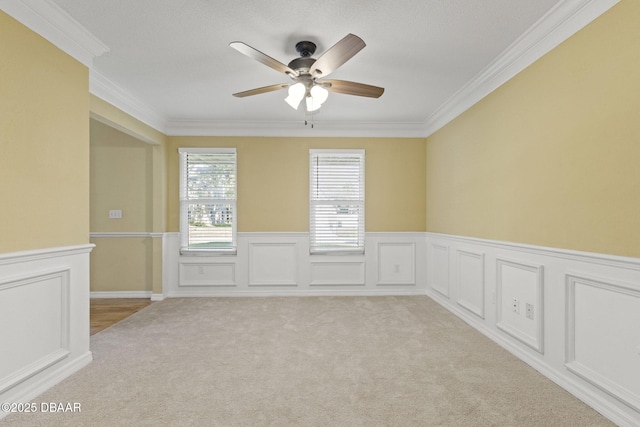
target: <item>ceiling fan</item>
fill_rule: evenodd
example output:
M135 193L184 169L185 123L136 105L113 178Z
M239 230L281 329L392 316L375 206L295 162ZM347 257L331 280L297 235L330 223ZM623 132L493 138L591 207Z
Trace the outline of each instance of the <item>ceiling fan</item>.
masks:
M333 92L351 95L378 98L383 94L385 88L349 81L328 79L323 79L346 62L366 46L364 41L356 35L349 34L326 51L318 59L312 58L317 46L311 41L299 41L295 47L300 56L294 59L286 65L246 44L238 41L232 42L230 46L245 55L289 76L295 82L290 84L284 83L267 86L236 93L232 96L239 97L245 97L279 90L288 88L288 95L285 101L293 108L297 110L301 102L305 99L306 112L316 111L328 97L328 92Z

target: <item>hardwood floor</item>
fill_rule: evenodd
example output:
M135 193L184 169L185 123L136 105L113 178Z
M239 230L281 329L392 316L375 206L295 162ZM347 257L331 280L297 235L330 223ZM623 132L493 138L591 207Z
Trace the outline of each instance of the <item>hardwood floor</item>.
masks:
M132 298L122 299L108 299L96 298L90 300L90 336L122 320L152 303L149 299Z

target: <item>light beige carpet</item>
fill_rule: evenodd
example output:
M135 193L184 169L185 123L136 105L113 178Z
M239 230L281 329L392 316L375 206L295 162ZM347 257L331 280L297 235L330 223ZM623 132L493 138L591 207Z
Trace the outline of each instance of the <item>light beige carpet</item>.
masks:
M169 299L152 305L90 338L95 362L34 400L39 405L43 402L81 403L81 413L16 414L5 418L0 424L19 426L435 426L608 426L613 424L426 297L287 297L283 298L213 298Z

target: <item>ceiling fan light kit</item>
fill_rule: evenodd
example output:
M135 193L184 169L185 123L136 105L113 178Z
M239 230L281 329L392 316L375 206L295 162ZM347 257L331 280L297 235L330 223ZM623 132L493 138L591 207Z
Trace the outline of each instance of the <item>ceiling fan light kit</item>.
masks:
M314 85L309 92L309 96L306 97L306 103L307 111L314 111L320 108L321 105L327 100L328 96L328 92L325 88L320 85Z
M245 55L289 76L296 83L288 84L276 84L232 94L237 97L245 97L278 90L288 88L288 96L284 99L296 111L304 98L306 112L312 112L318 110L327 99L329 91L344 94L377 98L383 94L384 88L349 81L335 80L323 80L322 78L327 76L350 59L366 45L360 37L349 34L323 53L317 60L312 57L316 49L315 43L308 41L301 41L296 44L296 50L300 56L291 61L286 65L242 42L231 42L230 46Z
M303 83L296 83L289 86L288 91L288 96L285 100L291 107L297 110L301 101L305 97L306 89Z

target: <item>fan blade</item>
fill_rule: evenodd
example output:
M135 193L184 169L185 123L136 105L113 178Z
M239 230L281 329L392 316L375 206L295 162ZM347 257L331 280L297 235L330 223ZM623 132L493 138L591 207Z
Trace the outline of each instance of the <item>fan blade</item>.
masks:
M228 45L241 53L266 65L280 72L294 76L298 76L297 72L286 65L275 59L265 54L242 42L237 41L233 42Z
M323 80L318 83L329 83L331 86L326 88L328 91L345 94L368 97L377 98L381 96L384 92L384 88L350 81L336 80Z
M255 95L270 92L287 88L290 85L286 84L276 84L273 85L262 87L241 92L235 93L234 92L233 96L238 97L243 97Z
M342 39L330 48L319 57L310 68L310 74L317 77L328 75L346 62L366 46L363 40L357 36L352 34L349 34Z

